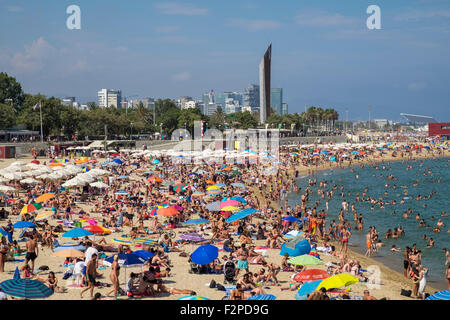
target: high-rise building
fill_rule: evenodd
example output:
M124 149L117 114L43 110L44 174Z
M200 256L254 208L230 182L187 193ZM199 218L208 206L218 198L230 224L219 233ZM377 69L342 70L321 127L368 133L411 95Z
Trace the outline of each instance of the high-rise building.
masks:
M225 107L224 109L226 114L230 114L235 113L241 111L241 107L239 101L232 98L227 98L225 101Z
M288 114L289 113L288 110L288 104L286 103L282 103L282 115Z
M283 114L282 110L283 100L283 92L282 88L271 88L270 105L273 110L278 114L281 115Z
M208 103L208 104L204 106L204 114L208 116L210 116L215 113L215 111L221 106L219 106L215 103Z
M243 97L243 105L248 106L250 106L251 110L251 112L258 112L260 106L259 102L260 96L260 89L259 85L251 84L245 89Z
M66 98L62 99L62 104L66 106L73 106L73 105L75 102L76 101L75 97L64 97Z
M260 123L263 124L270 115L270 105L271 99L270 101L271 89L271 60L272 44L270 44L263 57L260 63L259 68L260 95Z
M121 97L121 90L107 89L101 89L98 93L98 103L99 107L111 107L109 106L121 107L122 98Z

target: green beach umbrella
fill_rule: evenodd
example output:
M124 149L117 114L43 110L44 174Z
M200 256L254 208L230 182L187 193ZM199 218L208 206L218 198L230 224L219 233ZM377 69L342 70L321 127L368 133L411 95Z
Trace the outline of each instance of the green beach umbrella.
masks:
M296 265L320 265L324 263L319 259L311 255L307 254L304 255L302 255L295 257L292 258L287 261L289 264Z

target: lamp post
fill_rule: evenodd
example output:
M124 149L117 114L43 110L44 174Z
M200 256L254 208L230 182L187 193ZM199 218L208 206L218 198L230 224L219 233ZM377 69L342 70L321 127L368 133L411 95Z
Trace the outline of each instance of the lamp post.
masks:
M162 125L164 124L160 123L160 140L162 140Z

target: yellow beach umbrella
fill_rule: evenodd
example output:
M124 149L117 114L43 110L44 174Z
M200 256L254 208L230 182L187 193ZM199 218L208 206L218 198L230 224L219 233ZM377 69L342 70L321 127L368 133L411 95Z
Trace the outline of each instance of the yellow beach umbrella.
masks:
M236 211L240 210L240 209L234 206L227 206L223 208L221 208L221 211Z
M328 290L335 288L339 288L343 286L348 286L359 282L359 279L354 276L347 273L339 273L341 274L334 275L328 278L323 280L318 286L316 290L321 290L319 289L324 288Z
M206 190L208 191L213 190L218 190L221 188L215 185L211 185L213 186L209 186Z

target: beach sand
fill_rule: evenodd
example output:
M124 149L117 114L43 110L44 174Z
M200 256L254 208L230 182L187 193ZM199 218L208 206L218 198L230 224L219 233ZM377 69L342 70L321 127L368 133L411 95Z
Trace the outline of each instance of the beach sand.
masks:
M196 290L197 295L206 297L210 299L221 299L225 296L225 292L209 288L210 281L214 279L218 283L224 284L224 275L203 275L189 274L188 257L180 257L178 253L172 252L168 254L172 265L171 277L164 280L165 286L172 288ZM367 269L371 266L377 266L380 271L380 277L383 284L378 288L368 288L367 283L359 283L351 286L351 295L362 296L364 290L369 289L372 296L378 299L385 297L402 300L414 300L400 295L401 289L412 289L412 281L403 277L403 275L370 258L364 256L353 251L349 248L349 256L358 259L363 268ZM80 299L80 288L72 288L67 286L72 282L60 279L66 269L62 265L64 258L52 257L50 248L40 248L38 257L35 262L36 267L47 265L50 271L54 271L59 281L59 285L67 288L66 293L56 293L46 299L53 300L73 300ZM282 300L293 300L296 292L292 291L282 291L276 286L264 287L265 293L272 294ZM11 279L16 266L21 266L24 262L6 262L5 267L5 272L0 274L0 281ZM121 288L125 287L125 277L129 278L130 272L141 272L140 266L133 268L121 268L119 277ZM279 249L268 249L266 259L279 265L282 258L279 254ZM288 286L292 272L280 272L278 278L282 286ZM130 231L129 227L124 227L124 233L113 233L104 237L108 243L112 243L112 239ZM111 283L109 279L110 268L98 271L104 276L97 281ZM178 299L184 295L166 295L143 299L159 300L164 299ZM0 159L0 168L6 167L16 160L12 159ZM325 263L330 262L338 262L338 258L320 254ZM185 245L182 249L189 253L197 248L193 245ZM99 292L105 295L111 288L95 288L94 293ZM258 271L262 266L256 265L250 265L250 272ZM92 211L90 205L78 205L88 212ZM386 155L382 160L385 161L400 160ZM306 175L308 168L299 167L300 174ZM174 229L178 234L183 233L188 227ZM426 292L433 293L437 290L427 285ZM264 246L264 240L254 241L255 245ZM288 172L292 178L296 168L289 168ZM38 274L45 279L48 274L48 270ZM314 268L326 270L326 265L314 266ZM31 161L31 157L19 159L27 163ZM318 170L331 169L327 166L318 166ZM89 292L85 292L82 299L89 299ZM19 217L10 216L14 224ZM54 220L49 220L51 226L58 223ZM264 197L255 189L255 194L259 197ZM413 158L424 157L431 158L425 154ZM370 159L365 161L379 161L382 159ZM223 252L219 251L219 258L223 257ZM98 213L90 216L99 217ZM15 238L17 238L18 231L15 231ZM42 162L49 159L38 159ZM104 236L96 236L97 240ZM280 204L272 203L275 207ZM6 220L0 224L5 225ZM132 250L141 249L136 247Z

